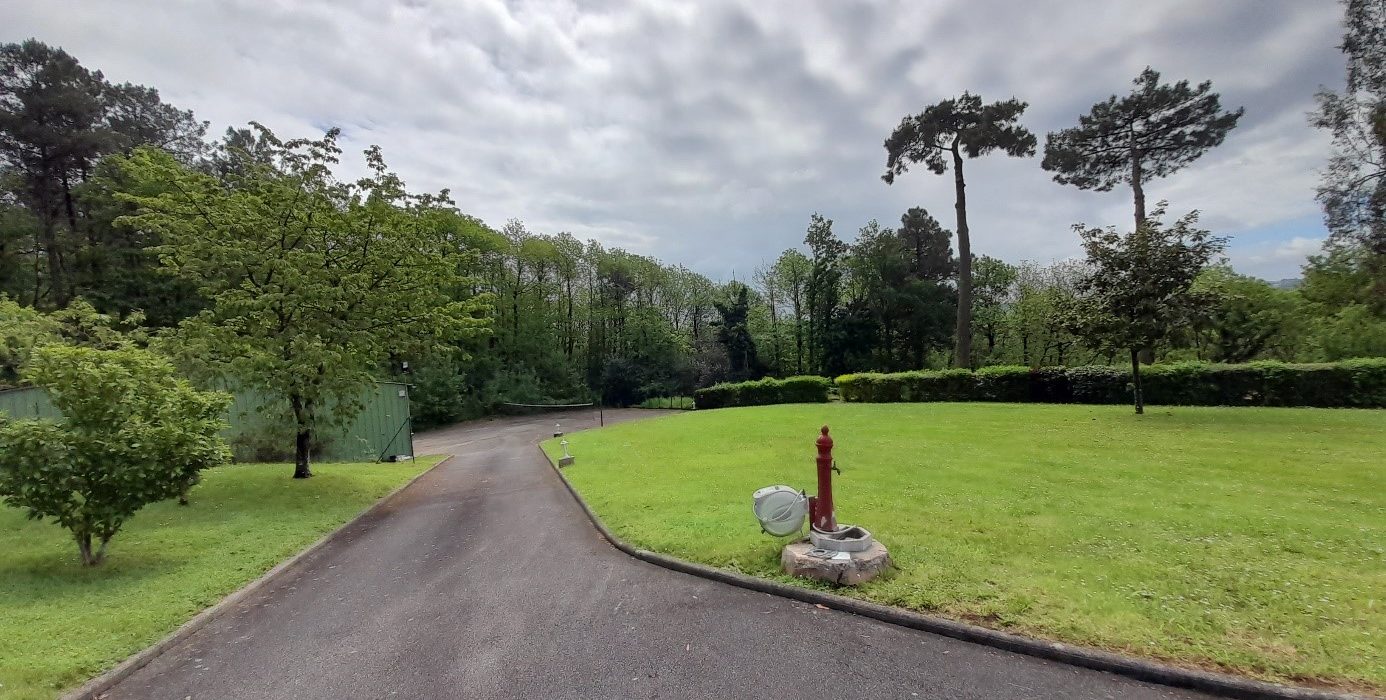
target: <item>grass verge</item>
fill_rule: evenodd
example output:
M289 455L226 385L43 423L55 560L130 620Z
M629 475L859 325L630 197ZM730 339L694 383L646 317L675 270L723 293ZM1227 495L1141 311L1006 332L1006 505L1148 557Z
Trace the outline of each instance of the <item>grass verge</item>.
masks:
M1351 410L1153 407L1143 418L1120 406L981 404L826 404L699 411L567 435L577 465L564 471L610 528L635 545L706 564L804 585L779 572L780 541L760 533L749 508L751 491L776 482L814 491L813 443L818 425L831 424L842 474L833 481L840 521L868 527L890 548L899 571L843 594L1031 635L1276 681L1375 691L1386 687L1386 411Z
M143 508L112 541L107 561L96 569L81 568L75 545L65 531L49 522L28 521L21 510L0 506L0 698L50 698L93 677L166 635L187 620L355 516L384 495L442 459L429 456L412 462L372 464L315 464L313 479L292 481L292 465L275 464L235 465L204 471L203 483L193 490L188 508L168 501Z

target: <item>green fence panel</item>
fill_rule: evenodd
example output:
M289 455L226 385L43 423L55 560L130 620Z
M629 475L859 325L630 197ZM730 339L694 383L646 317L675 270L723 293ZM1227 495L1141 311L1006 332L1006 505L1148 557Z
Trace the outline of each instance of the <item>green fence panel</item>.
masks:
M407 384L380 382L363 397L364 409L347 425L331 433L322 451L322 459L338 461L375 461L403 456L413 456L409 389Z
M5 390L0 391L0 414L4 414L16 419L49 418L57 419L62 415L52 404L44 391L30 387Z
M381 382L364 390L360 398L363 409L346 425L322 431L315 439L314 458L323 461L375 461L413 455L409 386L401 383ZM229 427L223 434L231 445L236 461L283 461L293 458L294 428L286 401L253 391L235 391L227 416ZM41 389L30 387L0 391L0 413L15 418L60 418L61 414Z

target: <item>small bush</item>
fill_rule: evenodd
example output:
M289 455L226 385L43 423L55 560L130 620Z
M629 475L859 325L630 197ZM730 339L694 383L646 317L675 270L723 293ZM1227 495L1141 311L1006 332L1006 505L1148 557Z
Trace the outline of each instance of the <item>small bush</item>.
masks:
M1155 405L1292 406L1386 408L1386 357L1314 364L1291 364L1268 361L1232 365L1197 362L1181 362L1143 367L1141 376L1147 401ZM1024 368L1026 367L987 367L973 372L965 370L921 371L884 374L867 373L843 375L836 380L844 402L935 401L989 401L1112 404L1123 404L1132 401L1131 376L1129 368L1108 366Z
M185 380L176 377L169 362L142 349L101 350L51 345L36 351L27 370L28 378L47 392L64 417L59 420L25 420L0 422L0 496L7 505L26 510L31 519L51 518L74 535L84 566L100 564L111 537L144 505L185 494L197 481L201 469L225 463L231 454L219 433L226 425L223 415L232 397L222 393L197 391Z
M736 383L723 383L695 391L694 400L697 409L701 409L793 403L827 403L832 381L824 377L812 376L797 376L783 379L768 378L759 380Z

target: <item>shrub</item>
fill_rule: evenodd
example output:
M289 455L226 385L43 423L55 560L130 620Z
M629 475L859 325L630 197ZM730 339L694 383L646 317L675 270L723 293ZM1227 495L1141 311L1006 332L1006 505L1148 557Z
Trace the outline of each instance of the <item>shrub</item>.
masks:
M60 420L23 420L0 423L0 500L27 511L31 519L51 518L74 534L84 566L100 564L112 536L144 505L184 494L198 479L200 469L225 463L231 455L219 433L226 425L223 415L231 399L227 394L194 390L186 380L176 378L169 362L146 351L134 349L104 350L53 345L37 350L30 362L27 378L44 388L64 417ZM93 538L100 544L93 552Z
M1068 367L1066 372L1073 402L1078 403L1105 404L1118 404L1132 402L1131 375L1128 369L1106 366Z
M1291 364L1269 361L1233 365L1185 362L1149 366L1142 371L1145 394L1151 404L1186 405L1355 407L1386 407L1386 357L1317 364ZM1130 371L1123 367L1089 366L1065 368L986 367L975 372L956 370L844 375L836 380L844 400L856 402L927 401L993 401L1066 403L1121 404L1131 401Z
M1073 403L1072 385L1066 368L1050 366L1031 369L1029 379L1028 401L1033 402L1058 403Z
M832 383L828 378L814 376L797 376L783 379L768 378L759 380L736 383L723 383L694 391L695 408L702 409L792 403L827 403Z
M976 395L980 400L1011 402L1025 402L1031 400L1031 368L1023 366L992 366L981 368L975 373Z

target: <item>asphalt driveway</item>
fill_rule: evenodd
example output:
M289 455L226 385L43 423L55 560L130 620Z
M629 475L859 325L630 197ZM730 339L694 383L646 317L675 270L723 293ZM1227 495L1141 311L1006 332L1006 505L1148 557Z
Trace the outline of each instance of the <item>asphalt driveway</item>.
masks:
M110 690L108 698L331 698L938 698L1192 698L1205 696L983 647L684 575L630 558L602 540L534 445L553 430L555 416L470 422L416 437L418 454L446 453L457 456L418 481L390 504L241 606L195 633ZM578 411L559 418L569 431L596 424L596 414ZM607 421L654 417L655 411L607 412Z

